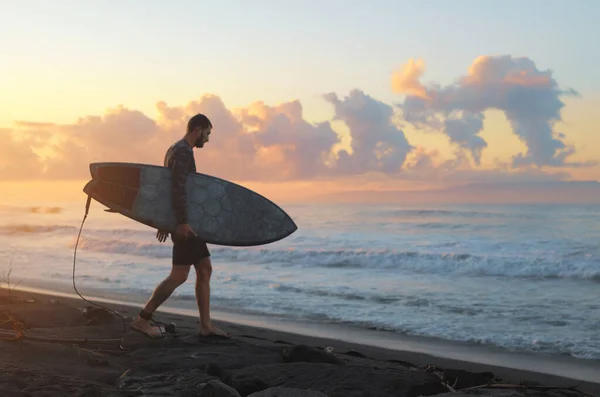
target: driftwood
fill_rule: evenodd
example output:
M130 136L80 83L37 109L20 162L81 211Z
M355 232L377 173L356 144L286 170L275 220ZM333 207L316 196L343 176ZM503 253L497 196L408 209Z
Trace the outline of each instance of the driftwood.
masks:
M544 391L557 390L570 391L575 392L587 397L599 397L582 391L577 389L578 385L568 387L546 386L540 386L521 384L499 383L494 383L490 382L480 385L456 389L458 381L457 377L452 385L448 383L443 370L438 370L434 365L430 365L425 368L425 372L432 373L436 375L440 379L440 383L451 392L455 393L459 391L466 391L480 389L504 389L527 390Z
M458 377L455 381L454 385L449 385L445 380L445 378L443 372L439 372L436 368L435 366L430 365L425 368L425 372L432 373L436 375L440 380L440 383L445 387L451 392L456 392L456 391L455 387L458 381Z

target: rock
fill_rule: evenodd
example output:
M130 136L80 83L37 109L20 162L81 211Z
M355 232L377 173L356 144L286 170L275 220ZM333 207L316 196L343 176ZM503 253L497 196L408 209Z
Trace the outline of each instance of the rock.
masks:
M214 376L222 380L225 376L226 377L228 372L216 363L212 362L206 365L206 373L209 375Z
M318 363L345 364L345 362L333 354L304 345L298 345L283 349L282 354L283 360L287 363L299 362Z
M225 384L218 380L212 380L208 382L199 386L198 391L198 396L205 397L241 397L237 390Z
M298 389L279 387L274 387L259 392L253 393L247 397L329 397L323 393L318 391L302 389Z
M345 354L349 356L357 357L362 358L368 358L363 354L354 350L350 350L345 353Z
M202 384L215 379L199 370L191 370L186 372L176 371L147 375L128 375L121 377L117 380L117 388L123 392L132 393L141 392L145 396L159 396L163 397L172 396L196 396Z
M209 363L206 368L206 374L217 378L225 384L231 386L233 382L232 381L231 373L228 371L222 368L216 363Z
M247 374L243 373L238 373L235 377L231 376L228 379L227 385L231 386L237 390L242 396L247 396L253 393L261 391L269 388L269 385L251 372Z
M243 397L273 387L282 387L320 391L329 397L388 396L408 396L430 395L447 392L446 388L442 386L438 377L432 374L421 372L414 372L402 367L390 368L378 368L370 366L349 364L343 366L326 363L300 363L275 364L247 367L231 371L233 380L232 385Z

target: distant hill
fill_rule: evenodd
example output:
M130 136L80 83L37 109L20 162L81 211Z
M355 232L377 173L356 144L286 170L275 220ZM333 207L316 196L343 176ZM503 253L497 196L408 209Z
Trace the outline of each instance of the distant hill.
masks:
M313 197L310 201L329 203L351 203L370 202L393 203L596 203L600 204L600 181L559 181L545 182L517 182L495 183L475 183L443 189L414 191L399 190L389 191L347 191Z

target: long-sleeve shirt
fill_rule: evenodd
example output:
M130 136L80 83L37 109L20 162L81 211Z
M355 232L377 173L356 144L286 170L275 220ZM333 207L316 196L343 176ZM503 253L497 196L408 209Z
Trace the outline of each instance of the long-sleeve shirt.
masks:
M188 223L187 204L186 182L188 174L196 172L196 167L193 149L185 139L181 139L173 144L167 151L164 161L164 166L172 169L172 202L176 217L177 225Z

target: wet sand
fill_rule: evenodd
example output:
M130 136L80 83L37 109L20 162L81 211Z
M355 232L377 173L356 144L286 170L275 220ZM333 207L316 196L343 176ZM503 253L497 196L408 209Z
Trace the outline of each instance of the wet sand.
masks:
M375 346L346 342L337 334L331 339L283 332L279 330L221 321L216 323L233 335L229 340L196 337L197 317L159 311L154 317L165 324L176 323L175 329L166 329L163 339L152 340L128 327L138 308L116 303L102 304L117 312L121 317L76 298L26 291L0 291L0 396L294 396L415 396L426 395L453 396L472 395L487 396L579 396L585 393L600 397L600 371L597 383L525 370L505 367L453 359L412 351L386 349L381 341ZM304 390L303 394L295 394L291 389ZM559 389L577 386L575 390Z

